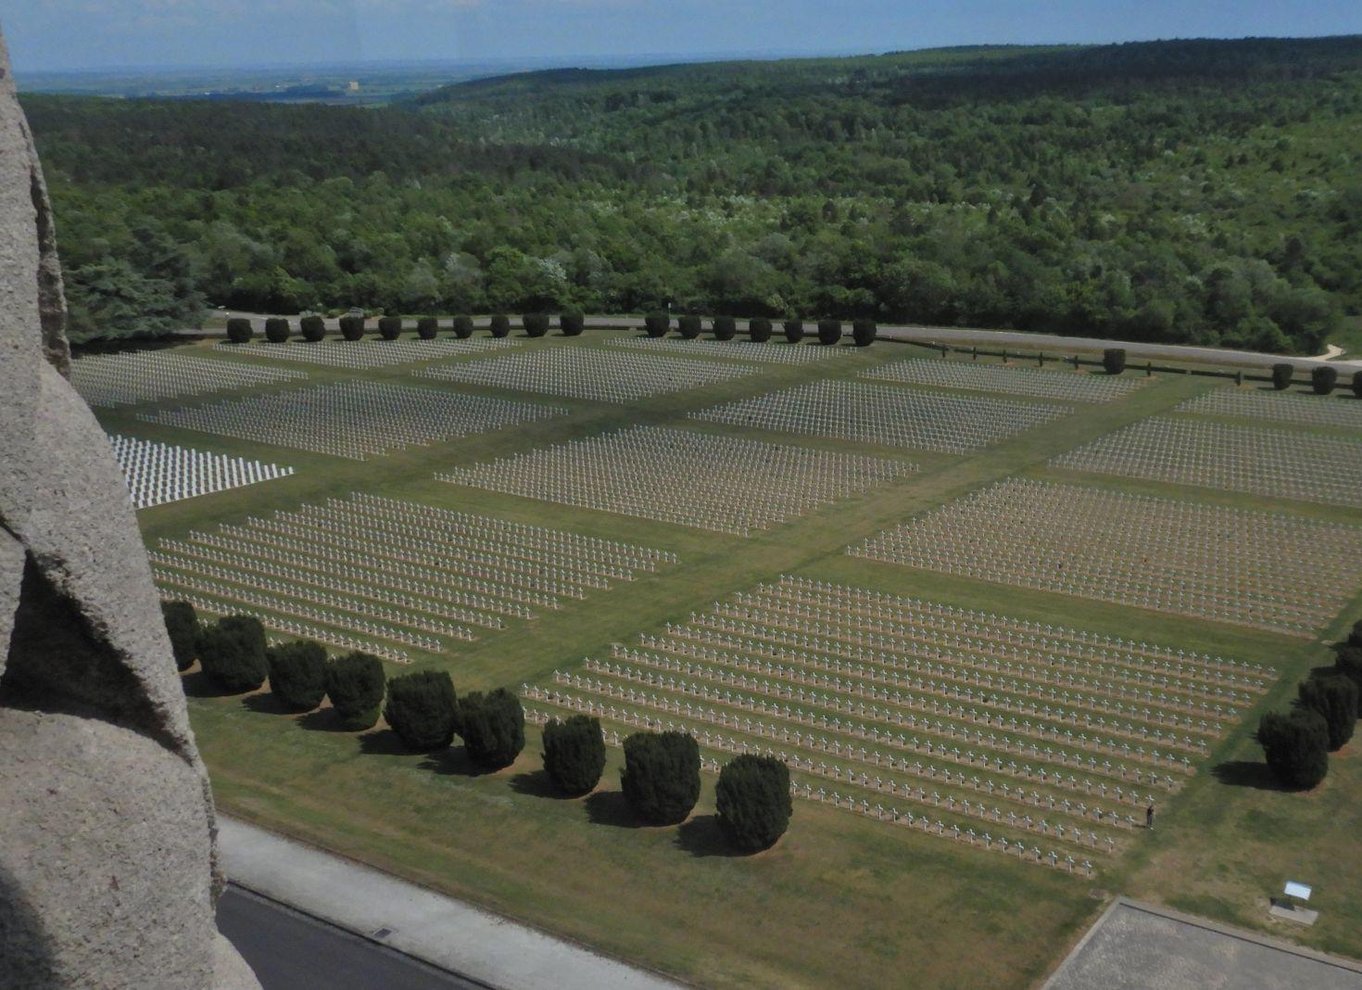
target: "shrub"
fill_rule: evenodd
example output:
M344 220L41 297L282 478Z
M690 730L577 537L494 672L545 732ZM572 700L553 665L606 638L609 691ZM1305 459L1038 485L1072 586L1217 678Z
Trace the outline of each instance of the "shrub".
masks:
M1126 367L1126 351L1122 348L1109 348L1104 350L1102 361L1103 367L1108 375L1119 375L1123 373Z
M564 336L577 336L582 334L585 326L585 317L583 313L574 310L562 313L559 317L560 330Z
M715 339L725 341L732 340L736 333L736 320L730 316L718 316L713 319L712 324L713 334Z
M1336 673L1350 678L1362 692L1362 646L1356 645L1346 645L1339 650L1334 668Z
M325 323L322 317L317 315L310 315L300 318L300 333L303 339L308 342L319 342L325 337Z
M459 733L462 737L470 760L484 769L499 769L511 764L524 747L524 712L518 698L504 688L499 688L485 694L474 692L465 697L459 706Z
M552 718L543 729L543 759L545 771L558 789L570 796L579 796L592 790L600 780L606 762L606 751L599 718L580 714L568 717L565 722Z
M199 639L202 630L196 611L191 603L184 601L171 601L160 603L177 669L182 671L190 667L198 655Z
M1362 647L1362 620L1356 620L1351 628L1347 640L1347 645Z
M240 693L257 689L262 685L268 673L266 657L266 639L262 625L255 617L236 615L224 617L202 631L199 641L199 658L205 673L215 684L232 693Z
M1318 395L1329 395L1336 387L1338 376L1337 368L1327 365L1318 365L1311 370L1311 382L1314 393Z
M388 683L384 718L406 747L414 753L449 747L455 733L458 710L455 692L449 674L443 671L421 671L392 678Z
M644 321L646 335L653 338L659 338L665 336L670 327L670 317L664 313L650 313L645 316Z
M698 746L693 737L681 732L671 731L662 733L642 732L631 735L624 742L625 766L621 773L622 791L638 819L650 824L673 824L681 822L688 816L698 799L700 788L700 760Z
M804 333L804 326L802 320L792 319L784 320L783 327L783 332L787 341L791 343L798 343L803 339Z
M365 330L365 317L348 315L339 318L339 327L341 335L345 341L358 341L363 337Z
M1351 740L1358 716L1358 686L1349 676L1338 674L1314 677L1299 683L1298 696L1302 706L1317 713L1324 718L1327 727L1329 752L1336 751Z
M378 657L360 651L356 651L332 660L326 669L326 692L345 729L353 731L368 729L377 721L384 695L385 677L382 662Z
M551 325L550 317L546 314L540 313L531 313L521 315L521 322L527 336L534 338L542 337L546 335Z
M678 331L683 338L688 339L695 339L700 335L702 328L702 322L699 316L687 314L679 317L677 321L678 327Z
M493 337L500 338L508 337L511 328L509 317L502 314L491 315L489 326L490 332Z
M1288 389L1292 385L1294 374L1294 368L1290 363L1275 363L1270 371L1273 389L1280 391Z
M383 316L378 321L378 328L381 338L388 341L395 340L400 336L403 328L403 322L400 317L392 316Z
M1284 786L1295 789L1309 789L1321 782L1328 772L1328 730L1324 718L1314 711L1298 708L1287 714L1269 712L1262 716L1257 732L1257 740L1263 747L1266 761L1271 771Z
M859 347L868 347L877 339L877 325L874 320L862 319L853 322L852 334L855 345Z
M228 340L234 343L246 343L253 337L253 328L250 319L244 318L228 318L226 325L226 331Z
M789 772L785 763L773 757L744 754L736 757L723 767L716 788L716 807L719 824L733 846L743 851L753 852L768 848L776 842L787 829L792 813Z
M1351 390L1356 398L1362 399L1362 369L1354 372L1351 381Z
M762 317L751 319L748 324L749 336L752 342L764 343L770 340L772 333L772 323L769 319Z
M474 321L470 316L464 315L455 315L452 321L452 329L455 336L461 339L466 339L470 337L474 330Z
M290 335L290 326L287 319L280 317L270 317L265 320L264 333L267 341L273 343L286 343Z
M842 324L839 320L825 319L817 322L817 333L820 344L827 346L838 344L842 337Z
M319 644L309 639L285 643L267 650L267 662L271 691L285 706L298 711L310 711L320 705L326 693L327 651Z
M429 340L433 339L437 336L439 326L437 317L431 316L422 316L417 319L416 326L416 331L419 338L423 340Z

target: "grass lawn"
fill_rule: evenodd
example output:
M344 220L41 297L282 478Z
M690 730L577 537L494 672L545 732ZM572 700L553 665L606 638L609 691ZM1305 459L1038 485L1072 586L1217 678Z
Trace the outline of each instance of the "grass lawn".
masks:
M711 777L690 823L670 829L632 828L618 793L617 752L596 795L570 802L546 794L533 726L520 761L499 775L472 775L458 749L437 758L406 755L384 728L360 736L334 731L327 714L280 715L267 695L219 698L191 683L191 716L220 808L695 983L724 986L842 986L1024 987L1038 983L1097 914L1107 894L1126 893L1244 925L1269 929L1265 901L1287 878L1316 883L1322 918L1314 929L1281 933L1317 947L1362 957L1362 870L1353 865L1359 761L1346 750L1317 794L1288 795L1267 787L1251 733L1259 711L1286 703L1301 676L1330 658L1325 643L1055 594L990 584L850 557L844 549L889 526L987 484L1019 473L1362 524L1362 511L1051 471L1047 459L1218 385L1204 378L1169 375L1114 403L1077 407L1075 414L965 457L754 431L684 419L690 411L825 377L849 379L874 364L929 352L883 342L842 359L804 366L767 365L759 375L626 406L551 397L573 414L359 462L144 423L129 409L99 411L109 430L294 465L292 477L143 511L139 516L147 542L358 490L670 550L681 562L440 654L415 654L415 666L447 669L461 691L547 680L549 675L781 574L793 574L1269 664L1284 675L1271 694L1215 750L1191 784L1161 808L1156 833L1137 833L1133 850L1088 880L801 801L789 832L774 849L754 857L726 856L714 822ZM435 472L635 424L663 424L912 461L920 471L747 539L437 482ZM316 382L361 377L446 389L400 366L364 372L308 367ZM522 346L600 347L603 331L569 341L554 337ZM1356 598L1328 634L1345 629L1362 605ZM495 388L456 387L489 395L511 395Z

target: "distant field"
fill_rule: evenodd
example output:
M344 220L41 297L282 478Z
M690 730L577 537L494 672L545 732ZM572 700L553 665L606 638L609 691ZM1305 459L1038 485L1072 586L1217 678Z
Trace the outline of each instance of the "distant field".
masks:
M220 390L98 409L109 432L294 467L293 475L143 510L138 517L166 593L193 593L207 609L256 609L273 629L381 650L401 669L446 668L460 693L504 684L522 692L535 718L587 709L620 736L643 724L689 726L716 762L742 747L782 752L799 788L791 831L767 854L728 856L714 823L711 773L693 818L677 829L633 828L618 790L618 749L597 792L578 802L551 797L540 769L538 728L515 766L495 775L472 774L460 748L440 757L408 756L384 726L356 737L336 730L327 713L282 715L268 696L217 697L189 673L191 718L222 809L698 984L732 987L856 986L1031 987L1056 965L1112 893L1124 893L1297 939L1316 948L1362 957L1362 870L1354 853L1359 777L1355 743L1336 756L1327 782L1308 796L1273 789L1251 736L1259 714L1294 697L1296 680L1332 658L1327 646L1362 612L1362 583L1347 567L1324 590L1283 582L1274 609L1307 617L1290 633L1195 617L1228 613L1234 573L1261 553L1253 535L1198 555L1164 543L1157 513L1145 526L1164 589L1145 589L1137 533L1120 543L1135 565L1110 579L1121 597L1066 592L1061 579L1021 580L1044 541L1007 514L975 518L956 534L955 552L995 561L1009 539L1009 584L963 567L919 567L847 552L955 513L1001 485L1044 482L1043 491L1084 490L1085 505L1178 505L1189 519L1277 519L1285 527L1362 527L1362 508L1084 471L1055 459L1152 417L1187 417L1176 406L1229 384L1176 375L1060 408L995 362L956 362L904 344L844 350L837 361L753 362L713 344L688 359L744 373L700 375L692 388L618 402L555 391L528 358L481 375L499 353L576 352L573 368L613 354L675 363L680 344L656 356L616 346L629 332L589 330L582 338L520 339L515 349L359 367L286 361L195 343L185 354L307 374L309 389L361 381L464 400L561 405L566 413L439 438L412 428L408 445L358 462L276 434L280 446L170 425L181 406L226 403L243 418L303 384L242 375ZM577 442L630 430L649 439L648 471L669 464L671 430L701 436L694 449L831 453L904 468L783 510L743 536L706 525L734 500L775 501L736 469L719 484L673 483L627 511L605 512L564 494ZM911 444L928 423L883 441L863 428L824 429L831 396L874 377L879 416L1001 417L962 454ZM1277 931L1266 917L1267 899L1287 877L1315 882L1321 921L1307 931ZM1104 560L1105 537L1060 511L1044 522L1047 551L1094 568ZM1252 402L1232 404L1235 421L1309 437L1362 439L1348 416L1246 421ZM758 398L778 393L797 417L694 419L702 410L762 408ZM876 372L910 357L959 367L906 382ZM484 476L492 463L524 496L437 479ZM613 444L616 489L636 455ZM1159 809L1156 832L1141 827L1150 795ZM601 490L587 468L574 492ZM1312 401L1343 407L1356 400L1341 394Z

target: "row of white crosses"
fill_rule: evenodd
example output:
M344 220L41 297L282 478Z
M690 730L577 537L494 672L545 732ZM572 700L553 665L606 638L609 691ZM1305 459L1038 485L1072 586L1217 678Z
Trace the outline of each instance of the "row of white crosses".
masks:
M900 811L896 804L886 808L883 802L898 794L902 800L913 801L915 792L906 786L884 795L872 805L869 797L841 793L799 778L797 767L789 789L793 798L833 805L888 823L919 828L922 832L1015 856L1022 860L1093 877L1097 871L1085 854L1116 851L1115 839L1072 825L1068 827L1012 812L1005 818L995 807L996 819L979 813L982 803L970 810L963 801L957 805L952 802L943 816L940 795L934 792L937 813L916 815L910 810ZM731 754L761 754L790 762L791 755L781 750L702 729L695 732L698 743L709 749ZM672 731L679 728L673 721L621 712L616 720L629 727L651 731ZM1044 852L1034 843L1034 833L1079 846L1077 858L1073 852L1051 850ZM563 706L573 711L607 717L604 706L585 699L564 699ZM527 704L525 712L528 721L541 725L558 716L555 712ZM1026 840L1000 834L1005 820L1010 828L1031 830L1033 834L1031 849ZM702 753L701 766L705 771L716 774L723 768L719 758ZM602 729L607 744L620 747L623 738L617 729ZM995 837L987 828L982 833L973 827L972 818L982 822L993 822L1000 835ZM526 698L544 697L545 691L525 685ZM954 819L957 814L965 818L964 826ZM804 772L816 773L809 765ZM857 781L847 780L851 786L857 786Z
M903 462L668 428L638 426L437 474L439 480L543 500L625 514L743 536L802 515L838 499L861 494L914 468Z
M1347 392L1344 397L1328 398L1284 392L1267 392L1234 388L1220 388L1184 401L1174 411L1181 412L1316 426L1335 427L1362 430L1362 402L1357 401Z
M158 350L81 357L72 362L71 379L73 387L89 405L103 407L158 401L164 399L245 388L307 378L306 372L289 369L277 369L195 356L178 351Z
M691 413L691 418L755 428L959 454L970 453L1034 427L1069 414L1073 407L979 396L962 396L943 392L831 380L823 380Z
M1362 446L1355 439L1333 438L1294 430L1264 429L1177 417L1154 417L1133 424L1050 461L1055 467L1329 504L1362 507Z
M1307 636L1335 615L1362 585L1362 527L1327 523L1284 514L1122 493L1081 486L1012 478L970 494L885 531L847 551L853 555L969 577Z
M240 344L225 342L214 345L217 350L230 354L359 370L456 357L517 346L517 342L506 338L477 337L464 339L443 338L427 340L393 340L369 339L354 341L330 339L314 342L296 340L278 343L249 342Z
M504 629L507 619L533 619L541 608L558 609L565 599L582 600L591 592L677 562L670 552L358 493L322 503L156 543L150 555L162 589L212 596L215 600L266 608L292 619L319 622L428 652L440 652L451 641L472 641L486 630Z
M663 356L648 356L577 347L555 347L551 349L537 348L486 360L439 365L422 369L414 374L435 379L592 400L622 403L657 395L694 389L755 374L758 369L713 362Z
M294 468L255 460L224 455L117 434L108 436L115 456L122 470L134 509L142 509L275 479L293 474Z
M408 446L427 444L566 414L566 408L382 382L348 380L212 403L139 414L139 418L156 423L364 461Z
M1149 379L1137 377L1100 376L1070 371L982 364L922 358L915 358L881 365L864 373L866 377L903 383L1012 394L1070 402L1103 403L1121 399Z
M666 352L782 364L806 364L856 353L854 348L821 345L811 342L792 344L782 338L760 343L736 338L730 341L668 337L654 338L631 336L614 336L607 341L612 345L653 352ZM781 332L777 326L776 335L780 338Z

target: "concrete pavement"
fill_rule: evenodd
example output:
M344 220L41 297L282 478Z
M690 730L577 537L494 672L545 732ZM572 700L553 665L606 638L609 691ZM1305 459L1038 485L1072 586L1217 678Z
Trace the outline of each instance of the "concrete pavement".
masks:
M597 954L589 950L353 862L226 817L219 817L219 840L224 870L234 884L424 961L501 990L678 990L679 984Z

